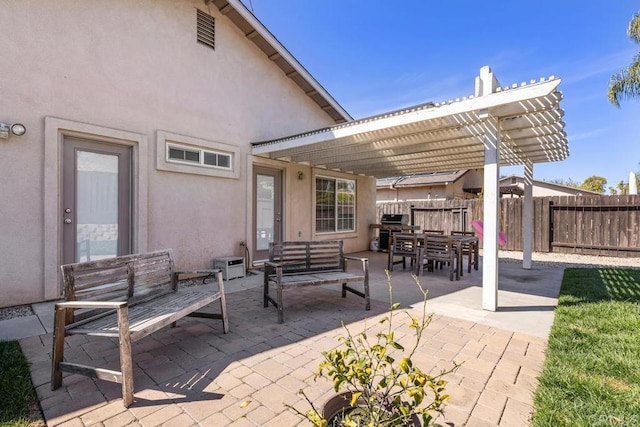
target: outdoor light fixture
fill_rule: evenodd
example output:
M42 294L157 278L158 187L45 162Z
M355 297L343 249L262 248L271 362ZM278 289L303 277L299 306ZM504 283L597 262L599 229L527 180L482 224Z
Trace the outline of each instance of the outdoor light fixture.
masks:
M19 123L14 123L16 124L11 125L11 131L14 135L19 136L21 136L25 134L26 132L26 128L23 124Z
M26 128L22 123L17 123L10 125L4 123L0 123L0 138L4 139L8 139L10 133L16 136L23 136L26 132Z

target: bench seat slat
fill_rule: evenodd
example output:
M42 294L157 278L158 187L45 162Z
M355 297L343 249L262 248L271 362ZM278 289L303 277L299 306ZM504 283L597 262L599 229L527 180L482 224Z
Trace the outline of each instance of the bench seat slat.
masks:
M216 287L208 285L202 285L183 289L155 299L150 304L138 305L129 308L129 329L133 340L141 332L146 332L155 325L159 325L157 329L168 325L185 316L182 311L191 311L199 309L214 301L220 296ZM118 325L116 313L112 312L107 315L98 319L77 325L72 325L67 329L67 333L118 337Z
M282 280L282 285L286 286L295 284L299 286L304 285L312 285L325 284L349 282L356 281L360 281L364 280L364 275L360 275L342 272L325 272L327 273L304 274L283 275ZM275 282L277 278L274 276L269 279Z

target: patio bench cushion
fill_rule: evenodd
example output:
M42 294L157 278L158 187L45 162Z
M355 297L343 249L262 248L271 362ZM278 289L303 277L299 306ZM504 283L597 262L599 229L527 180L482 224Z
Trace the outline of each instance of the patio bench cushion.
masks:
M222 319L224 333L228 333L228 323L223 283L221 270L175 271L172 250L164 250L149 253L129 255L100 260L61 266L66 301L55 304L52 371L52 390L58 389L62 384L62 372L70 372L122 383L123 404L127 407L133 402L133 369L131 343L136 341L168 325L175 326L176 321L186 316L204 317ZM118 338L120 351L120 372L64 361L65 336L82 335ZM178 277L183 274L206 276L202 285L178 287ZM220 304L220 314L197 311L217 300ZM215 277L217 286L205 283L208 277Z
M282 291L286 289L290 289L299 287L341 283L342 287L342 298L346 297L347 291L355 294L365 299L365 309L370 310L368 259L355 257L345 256L343 250L343 241L329 241L281 242L270 242L269 261L265 262L264 275L264 307L268 307L270 302L277 308L279 324L284 322ZM362 272L347 272L347 260L357 260L361 262ZM355 289L347 284L351 282L363 282L363 292ZM271 297L270 290L271 285L275 286L276 298Z

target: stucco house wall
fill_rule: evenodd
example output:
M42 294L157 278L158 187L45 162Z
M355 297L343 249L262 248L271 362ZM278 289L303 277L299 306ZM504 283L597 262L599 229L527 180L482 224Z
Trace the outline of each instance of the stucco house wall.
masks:
M98 2L54 1L11 0L2 3L4 44L0 67L0 122L26 124L27 134L0 140L0 218L0 258L0 307L58 298L60 294L58 275L62 224L61 187L61 142L66 134L133 146L134 157L133 252L173 248L178 268L210 268L213 257L243 254L239 241L251 241L252 164L263 163L283 169L285 178L285 239L313 238L313 170L298 165L262 160L251 156L250 142L280 137L333 124L333 120L258 49L242 32L213 6L207 6L204 1L147 0ZM237 161L234 173L208 176L188 168L173 170L162 165L164 142L171 141L230 150ZM365 250L369 240L368 224L374 222L375 180L358 176L358 232L347 235L347 251ZM215 17L215 51L196 42L196 7ZM301 169L307 178L299 181L295 175Z

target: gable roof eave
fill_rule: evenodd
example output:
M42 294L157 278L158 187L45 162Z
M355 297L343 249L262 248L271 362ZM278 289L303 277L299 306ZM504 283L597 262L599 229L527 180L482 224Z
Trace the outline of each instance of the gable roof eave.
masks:
M219 10L223 14L243 32L247 38L251 41L295 83L303 90L306 95L310 98L338 124L353 120L351 116L333 97L301 64L276 38L240 0L204 0L205 4L213 3Z

